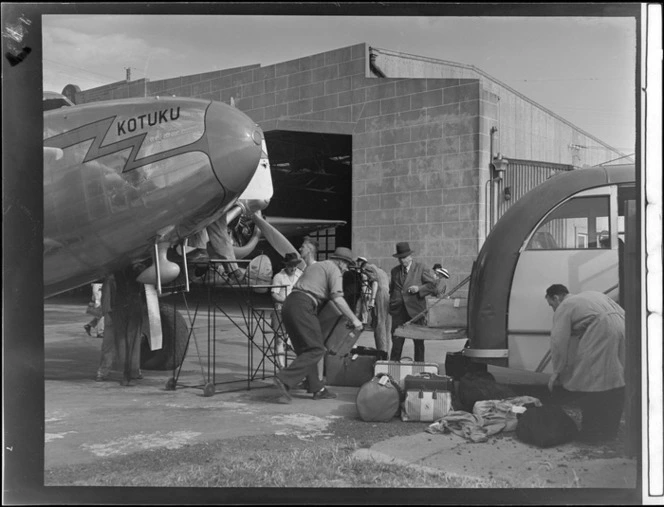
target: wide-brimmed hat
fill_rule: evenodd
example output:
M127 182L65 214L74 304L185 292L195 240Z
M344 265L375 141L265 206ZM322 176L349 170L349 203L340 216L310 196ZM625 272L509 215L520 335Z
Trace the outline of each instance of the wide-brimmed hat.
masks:
M446 278L449 278L449 271L444 268L442 268L442 264L436 263L433 267L434 272L435 272L441 275Z
M392 255L394 256L392 257L398 258L402 258L412 254L413 252L410 248L409 243L407 242L401 242L396 244L396 253Z
M293 253L286 253L285 257L284 258L284 262L285 266L289 267L293 267L298 265L299 263L300 265L301 260L297 254Z
M329 256L330 259L339 259L344 261L351 265L354 264L353 256L351 250L347 248L343 247L339 247L335 249L334 253Z

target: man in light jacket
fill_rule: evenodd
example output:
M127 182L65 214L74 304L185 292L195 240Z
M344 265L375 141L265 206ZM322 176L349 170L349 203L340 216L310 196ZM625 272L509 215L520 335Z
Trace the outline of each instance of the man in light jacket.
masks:
M616 438L623 410L625 391L624 369L625 353L625 323L624 310L605 294L593 290L571 295L565 285L555 284L547 289L545 297L554 312L550 347L553 371L549 381L549 390L553 391L554 384L559 383L565 390L573 392L578 396L582 411L582 424L580 438L587 442L598 442Z

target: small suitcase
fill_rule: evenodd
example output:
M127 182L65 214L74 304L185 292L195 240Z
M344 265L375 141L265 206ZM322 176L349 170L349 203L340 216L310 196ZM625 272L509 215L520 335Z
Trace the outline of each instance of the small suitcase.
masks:
M326 355L325 360L325 370L326 384L334 386L343 386L360 387L373 378L374 365L380 352L375 349L360 347L354 347L349 354L343 356L333 355Z
M454 392L454 382L453 378L445 375L439 375L427 372L424 372L417 375L407 375L404 380L404 386L405 390L412 390L445 391Z
M318 318L320 323L326 349L330 355L336 355L341 356L348 354L359 338L362 330L355 330L349 321L341 312L333 301L328 301L318 313Z
M402 360L400 361L377 361L375 365L374 374L384 373L388 374L398 382L403 389L405 385L404 381L406 376L425 372L433 373L437 375L439 371L439 367L437 363L433 363L406 361Z
M401 408L401 417L402 421L409 422L413 421L418 422L431 422L439 420L452 410L452 400L450 391L445 391L418 389L410 389L406 391L405 399Z

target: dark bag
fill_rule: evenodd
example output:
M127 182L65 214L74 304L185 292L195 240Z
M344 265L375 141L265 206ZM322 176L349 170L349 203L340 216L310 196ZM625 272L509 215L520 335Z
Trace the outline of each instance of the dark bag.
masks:
M341 312L333 301L328 301L318 313L318 319L320 324L325 346L329 354L341 356L348 354L359 338L362 330L355 330L350 322Z
M325 371L326 383L333 386L344 386L359 387L371 380L374 374L374 365L378 357L382 357L385 353L372 348L357 346L352 349L350 353L343 356L333 355L325 355Z
M372 422L386 422L391 420L399 414L402 398L401 391L397 382L388 375L384 374L378 374L360 388L356 400L356 406L359 416L363 421Z
M578 430L575 422L561 407L554 405L544 405L540 407L528 407L525 413L518 415L518 419L516 431L516 436L520 441L540 447L545 448L560 445L572 441L578 437Z
M454 380L459 381L469 370L471 363L471 359L463 355L463 351L452 353L447 352L445 360L445 374L453 378Z
M504 385L497 383L494 376L490 373L486 372L469 372L464 375L459 382L458 397L458 401L461 406L454 408L472 413L475 401L488 400L499 400L518 396L512 389Z

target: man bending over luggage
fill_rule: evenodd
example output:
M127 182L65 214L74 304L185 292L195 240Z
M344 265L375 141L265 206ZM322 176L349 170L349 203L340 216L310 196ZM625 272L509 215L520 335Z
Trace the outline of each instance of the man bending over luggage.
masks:
M297 358L287 367L280 370L274 378L274 383L288 400L291 400L290 390L306 376L314 400L336 398L336 394L326 389L317 372L317 363L323 358L326 351L324 341L317 314L327 300L333 300L339 309L353 324L356 329L363 329L363 324L354 314L343 298L342 275L353 262L352 252L349 248L338 247L328 260L317 262L307 267L284 302L282 313L284 327L292 342Z
M572 295L564 285L554 284L547 289L545 298L554 311L550 348L554 374L549 379L549 390L553 391L554 385L558 383L567 391L574 392L581 406L582 416L581 440L588 442L599 442L616 438L622 414L625 394L624 366L625 348L625 321L624 310L608 296L600 292L587 291Z

